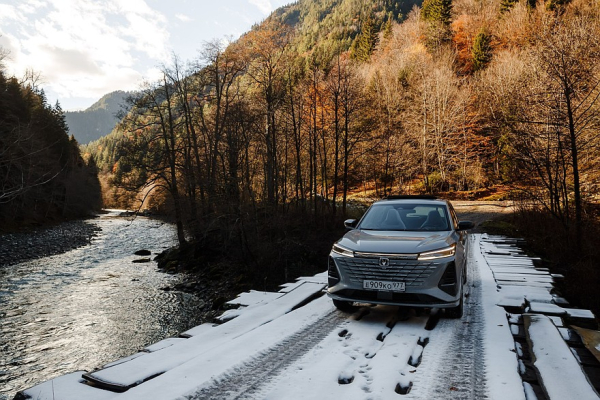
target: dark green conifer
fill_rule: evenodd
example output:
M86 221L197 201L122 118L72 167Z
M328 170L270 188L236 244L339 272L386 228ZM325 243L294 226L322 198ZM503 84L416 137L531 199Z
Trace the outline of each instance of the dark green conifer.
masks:
M362 25L360 34L357 36L352 45L351 52L351 58L363 62L369 61L371 56L377 45L378 41L378 33L371 17L369 15Z
M392 26L393 17L392 12L388 13L387 19L384 28L384 32L383 37L385 40L390 39L393 33Z
M422 6L421 17L425 20L431 22L435 22L440 23L447 26L451 23L452 0L425 0Z
M486 67L491 60L492 56L491 39L490 35L485 28L482 28L475 38L473 45L472 51L473 63L473 67L474 71L480 70Z

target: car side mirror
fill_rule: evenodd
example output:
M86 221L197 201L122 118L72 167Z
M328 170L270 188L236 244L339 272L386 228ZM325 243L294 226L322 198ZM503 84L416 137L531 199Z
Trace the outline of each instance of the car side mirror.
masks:
M461 231L462 231L474 228L474 223L470 221L459 221L458 226L458 230Z
M354 229L357 225L357 220L355 219L349 219L344 221L344 226L348 229Z

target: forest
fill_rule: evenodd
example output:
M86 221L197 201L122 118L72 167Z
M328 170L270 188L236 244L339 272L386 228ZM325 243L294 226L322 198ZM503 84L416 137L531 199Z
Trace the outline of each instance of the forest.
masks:
M101 195L97 169L92 158L86 162L81 156L79 146L75 139L69 136L63 113L58 103L53 107L47 104L43 90L38 87L35 80L26 79L22 80L6 75L0 67L0 232L6 232L33 226L54 223L67 219L84 217L101 208Z
M125 99L129 94L123 91L115 91L104 96L90 107L83 111L70 111L65 112L65 119L70 132L79 143L83 145L107 135L113 130L118 121L117 115L122 111L121 106L125 101Z
M359 196L373 199L390 194L431 193L453 198L489 198L518 200L523 231L529 226L547 227L538 242L565 250L556 259L587 271L595 261L592 238L597 222L600 103L600 6L597 0L428 0L422 1L301 0L276 11L235 42L213 41L202 45L200 59L185 62L175 56L162 69L162 80L148 84L129 100L133 108L110 135L84 148L103 171L106 204L140 207L173 212L180 244L202 260L194 269L220 258L235 259L254 278L274 283L302 270L298 264L323 262L341 218L361 212L354 200ZM587 287L599 287L597 273Z

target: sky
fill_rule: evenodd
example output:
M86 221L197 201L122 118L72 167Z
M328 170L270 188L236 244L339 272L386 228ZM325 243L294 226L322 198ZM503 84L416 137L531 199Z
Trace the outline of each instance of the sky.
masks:
M261 21L278 7L293 2L292 0L0 0L0 47L9 53L4 62L7 74L22 78L28 70L40 74L40 81L50 104L59 101L64 111L84 110L105 94L118 90L136 90L143 81L158 79L161 65L167 64L174 53L182 60L194 60L205 42L216 39L221 40L236 39L254 24Z

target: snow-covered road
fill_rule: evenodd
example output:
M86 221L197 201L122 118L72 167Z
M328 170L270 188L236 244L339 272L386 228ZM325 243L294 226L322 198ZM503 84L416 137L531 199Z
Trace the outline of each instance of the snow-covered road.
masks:
M541 308L564 310L563 316L591 320L584 311L558 307L553 296L550 274L535 268L529 259L483 235L471 235L468 270L468 288L464 316L460 319L445 319L442 310L407 310L396 307L364 305L347 314L337 311L323 292L327 278L325 273L288 284L278 293L251 292L242 294L236 301L243 306L222 316L228 321L218 325L204 324L182 334L183 338L167 339L133 356L82 376L80 371L26 390L24 394L36 399L144 400L197 399L428 399L535 399L534 386L524 382L525 366L522 344L514 342L523 323L520 315L507 314L507 310ZM564 375L562 381L577 386L581 394L577 400L598 399L597 394L581 372L548 365L541 356L534 366L541 371L548 368L546 378L553 379L553 369ZM549 319L551 339L537 332L531 346L532 352L555 339L563 319ZM527 319L527 323L546 333L543 323ZM552 400L552 393L545 393Z

